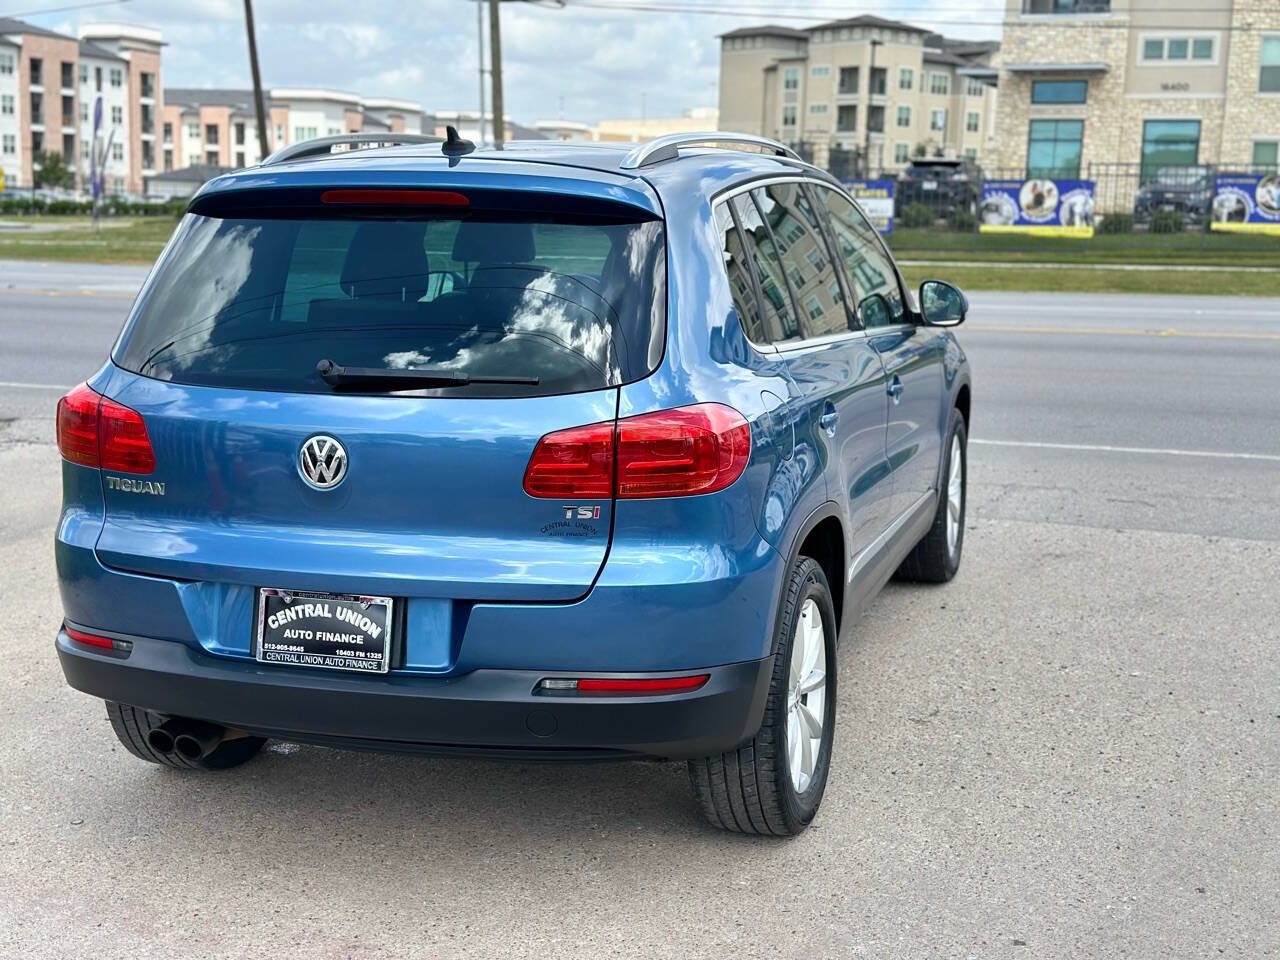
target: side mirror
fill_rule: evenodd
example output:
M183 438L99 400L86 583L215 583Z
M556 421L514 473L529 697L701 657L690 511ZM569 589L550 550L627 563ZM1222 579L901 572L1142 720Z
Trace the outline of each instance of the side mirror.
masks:
M960 289L949 283L938 280L927 280L921 283L919 290L919 298L921 313L926 324L937 326L955 326L963 322L969 307L968 300Z
M887 326L892 323L892 309L886 297L878 293L871 293L859 303L859 314L864 328L871 329Z

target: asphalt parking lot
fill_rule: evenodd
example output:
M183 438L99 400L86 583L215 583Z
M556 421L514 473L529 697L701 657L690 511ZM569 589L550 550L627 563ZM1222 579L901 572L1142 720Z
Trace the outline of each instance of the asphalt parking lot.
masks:
M843 638L835 768L816 827L792 842L721 835L702 824L680 764L536 765L381 756L278 744L238 771L188 778L135 761L116 745L100 704L65 688L51 645L60 617L50 549L59 496L51 411L61 389L91 373L104 358L142 271L0 264L0 610L0 955L19 957L691 957L1269 957L1280 953L1280 300L979 294L961 335L976 377L965 567L942 588L892 585Z

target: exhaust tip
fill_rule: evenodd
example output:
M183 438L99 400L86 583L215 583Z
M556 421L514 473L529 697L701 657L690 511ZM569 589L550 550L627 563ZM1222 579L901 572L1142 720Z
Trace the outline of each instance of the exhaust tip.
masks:
M187 760L194 761L201 759L205 752L201 743L193 736L182 734L172 740L172 750Z
M150 747L157 752L163 754L168 754L173 752L175 748L175 738L167 731L162 726L151 730L147 735L147 742Z

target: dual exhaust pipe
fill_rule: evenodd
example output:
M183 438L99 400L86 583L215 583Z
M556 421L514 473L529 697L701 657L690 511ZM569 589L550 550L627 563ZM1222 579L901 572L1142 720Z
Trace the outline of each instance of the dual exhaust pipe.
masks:
M148 732L147 743L156 752L166 756L175 755L190 762L203 760L225 741L246 736L245 732L204 721L174 717Z

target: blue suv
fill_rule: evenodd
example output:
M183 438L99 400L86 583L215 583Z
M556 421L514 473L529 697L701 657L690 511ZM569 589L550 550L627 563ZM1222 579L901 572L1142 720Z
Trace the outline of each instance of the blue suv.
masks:
M713 825L750 834L795 835L815 817L829 772L836 716L837 638L890 576L941 583L956 574L964 537L966 437L972 387L964 353L948 328L964 320L968 301L950 284L927 280L916 301L878 234L839 183L774 142L728 133L664 137L638 146L530 142L478 153L451 131L447 142L398 136L399 145L358 149L360 135L299 144L199 190L140 292L108 363L58 404L64 499L55 549L65 620L55 644L68 683L104 701L116 735L133 756L174 768L223 769L249 760L269 738L365 749L561 760L651 757L687 760L696 799Z

